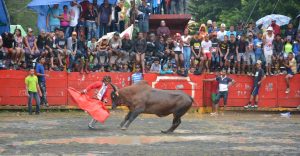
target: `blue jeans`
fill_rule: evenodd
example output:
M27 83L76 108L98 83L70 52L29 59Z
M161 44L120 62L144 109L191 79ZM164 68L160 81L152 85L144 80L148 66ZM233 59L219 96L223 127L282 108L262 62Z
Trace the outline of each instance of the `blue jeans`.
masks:
M119 21L119 30L121 34L125 29L125 21Z
M219 55L215 52L213 52L212 55L212 61L211 59L212 63L212 68L215 69L218 67L220 60L220 59Z
M262 52L255 52L255 62L256 64L257 60L261 60L263 63L264 59L263 54Z
M191 50L190 46L184 46L183 49L184 65L185 69L189 69L190 67L191 52Z
M224 104L225 106L227 104L228 92L229 91L219 91L216 96L216 98L214 102L214 104L218 104L220 99L223 98Z
M29 114L32 114L32 98L34 98L36 102L36 111L34 112L39 113L40 111L40 100L39 96L37 92L34 92L28 91L29 96L28 101L28 108Z
M88 32L88 40L91 40L92 37L96 37L96 31L97 29L96 22L92 21L86 21L86 25Z
M40 103L43 104L48 104L48 102L46 96L46 83L44 82L40 82L39 80L39 86L41 90L42 94Z
M105 35L107 34L109 27L107 23L100 23L99 28L98 26L98 30L99 38L100 38Z
M75 56L73 55L69 55L69 64L68 69L71 70L73 69L73 65L77 63L78 58L82 57L81 56L81 51L78 51L78 49Z
M60 27L64 30L65 38L66 39L70 37L69 33L70 35L70 27L68 26L62 26Z

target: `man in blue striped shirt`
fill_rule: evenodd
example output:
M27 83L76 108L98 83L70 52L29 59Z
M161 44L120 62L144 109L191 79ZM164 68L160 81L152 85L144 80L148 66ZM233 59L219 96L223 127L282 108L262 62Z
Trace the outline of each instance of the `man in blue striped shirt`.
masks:
M132 84L135 84L142 80L143 80L143 75L141 71L140 65L136 65L135 67L135 71L137 71L133 74L132 75Z

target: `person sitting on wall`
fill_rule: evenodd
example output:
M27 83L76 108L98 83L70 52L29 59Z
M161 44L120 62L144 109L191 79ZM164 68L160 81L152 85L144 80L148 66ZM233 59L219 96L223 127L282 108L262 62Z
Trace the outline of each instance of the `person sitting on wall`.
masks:
M170 36L170 31L169 27L166 26L166 23L163 19L160 23L160 27L157 28L156 32L157 36L164 36L162 37Z

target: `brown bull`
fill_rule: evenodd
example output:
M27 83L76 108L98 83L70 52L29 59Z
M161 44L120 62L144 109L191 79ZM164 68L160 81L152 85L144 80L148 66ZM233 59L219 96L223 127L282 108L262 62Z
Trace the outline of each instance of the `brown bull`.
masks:
M149 86L146 81L142 81L137 84L127 87L123 88L119 90L116 86L113 85L114 90L111 95L112 99L112 109L114 109L121 104L122 104L128 107L129 111L124 120L120 125L122 130L126 130L134 119L140 114L143 113L150 114L154 114L160 117L166 116L173 113L173 122L171 127L167 130L161 132L166 133L172 132L181 124L181 118L189 109L192 106L193 100L190 96L181 91L175 91L155 89Z

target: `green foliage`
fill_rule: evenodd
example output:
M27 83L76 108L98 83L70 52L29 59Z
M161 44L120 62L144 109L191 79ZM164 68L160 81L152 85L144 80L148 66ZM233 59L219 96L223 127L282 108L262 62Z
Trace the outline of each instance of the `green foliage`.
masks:
M37 20L37 14L31 10L27 8L27 4L32 1L30 0L5 0L6 5L10 16L11 23L12 25L16 25L18 24L22 25L24 29L27 29L29 27L34 28L32 29L37 30L36 24ZM36 30L35 32L37 32Z
M280 14L288 16L294 20L291 22L296 22L295 18L300 12L300 5L299 0L264 0L259 0L255 8L254 7L256 0L190 0L189 6L189 10L193 16L195 20L205 24L208 19L224 23L227 25L235 24L238 22L246 22L253 8L254 8L253 14L250 16L249 21L256 21L262 17L273 13L276 14ZM276 9L274 9L277 2L278 2Z

